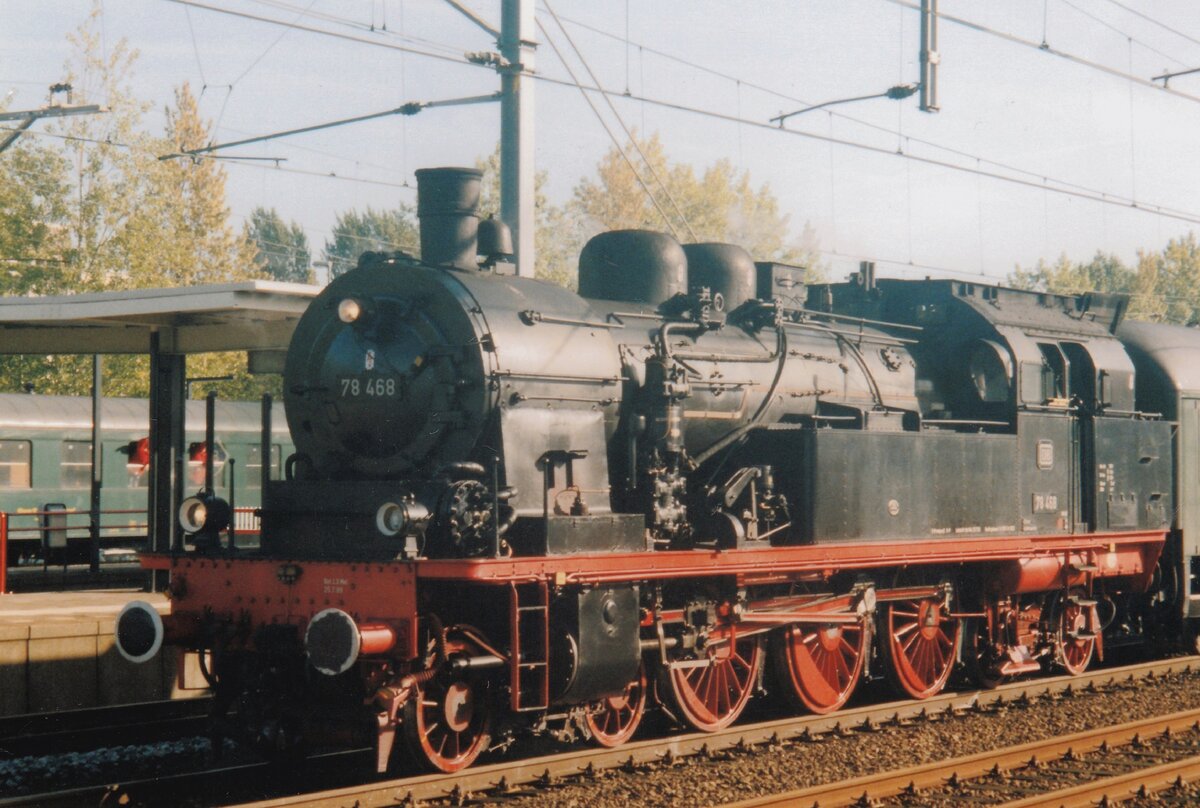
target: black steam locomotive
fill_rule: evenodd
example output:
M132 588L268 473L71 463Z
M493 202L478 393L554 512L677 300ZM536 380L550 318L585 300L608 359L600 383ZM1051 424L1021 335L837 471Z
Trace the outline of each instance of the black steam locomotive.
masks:
M632 736L650 702L689 727L711 731L730 724L759 690L822 713L845 705L868 666L914 699L940 692L959 663L983 686L1054 666L1077 673L1112 645L1190 635L1197 608L1200 336L1188 329L1122 322L1122 296L1040 294L948 280L878 281L868 264L847 283L806 286L800 267L758 261L732 244L681 244L661 233L619 230L594 237L579 256L579 293L513 274L503 226L476 218L480 174L464 168L419 171L422 256L371 253L322 292L299 322L286 360L284 405L297 453L264 495L261 553L232 555L222 546L222 504L204 491L180 508L196 552L145 558L145 565L171 570L172 611L163 624L149 607L132 605L117 624L118 645L130 659L147 659L165 641L199 653L218 702L271 746L331 732L329 717L376 740L380 769L390 764L397 729L417 764L444 772L466 767L495 742L523 730L549 730L616 746Z

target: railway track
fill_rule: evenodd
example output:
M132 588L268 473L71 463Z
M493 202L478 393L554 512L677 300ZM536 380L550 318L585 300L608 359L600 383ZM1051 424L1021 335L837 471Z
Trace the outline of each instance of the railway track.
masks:
M856 805L928 805L991 804L1025 808L1056 808L1060 806L1094 806L1102 800L1113 801L1171 786L1187 769L1200 776L1200 709L1103 728L939 762L729 804L728 808L768 808L772 806L819 805L823 808Z
M106 747L148 743L189 734L203 734L211 700L208 696L197 698L147 702L59 712L18 715L0 718L0 759L86 750Z
M263 763L157 777L138 782L88 787L0 800L0 808L20 805L57 806L92 804L116 798L129 805L157 805L170 795L176 803L180 794L190 794L201 805L245 803L260 808L307 806L314 808L367 808L433 800L462 801L473 795L512 796L570 778L584 777L603 770L645 765L781 742L975 710L985 711L1006 703L1019 703L1066 691L1084 691L1168 674L1200 671L1200 655L1111 668L1072 677L1064 676L1012 683L992 690L948 693L923 701L894 702L841 711L835 715L791 717L741 725L716 733L698 733L630 742L616 749L577 748L561 753L479 766L451 775L426 775L327 788L332 778L348 779L346 770L359 764L351 752L306 760L302 775ZM268 795L307 789L312 793L273 798Z

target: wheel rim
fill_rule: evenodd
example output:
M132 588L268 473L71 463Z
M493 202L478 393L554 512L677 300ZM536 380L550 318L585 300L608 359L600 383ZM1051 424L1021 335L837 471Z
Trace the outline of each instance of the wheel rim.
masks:
M777 645L776 661L782 663L782 670L791 686L791 696L805 708L815 713L827 713L841 708L851 696L859 681L864 659L863 646L866 633L860 624L837 625L800 625L787 627Z
M1077 675L1084 672L1090 663L1094 654L1096 641L1094 637L1084 638L1071 636L1072 633L1089 628L1089 619L1088 608L1066 600L1061 605L1059 622L1060 664L1070 675Z
M430 771L449 773L458 771L471 765L490 744L490 705L485 687L480 681L466 678L444 679L436 677L418 687L405 708L404 724L405 736L412 755L421 767ZM470 647L467 643L448 638L446 644L447 652L467 651Z
M697 730L713 732L727 727L740 716L751 696L761 663L761 649L757 637L736 642L732 650L722 648L706 659L670 663L667 674L670 695L683 720Z
M953 668L959 632L959 622L942 614L940 599L927 598L913 601L903 601L891 604L887 611L887 642L885 646L889 656L891 680L906 694L919 700L935 695L943 689Z
M626 688L622 694L604 699L598 709L587 713L586 722L595 742L601 746L611 748L621 745L635 734L644 714L647 697L647 691L644 670L639 670L639 674Z

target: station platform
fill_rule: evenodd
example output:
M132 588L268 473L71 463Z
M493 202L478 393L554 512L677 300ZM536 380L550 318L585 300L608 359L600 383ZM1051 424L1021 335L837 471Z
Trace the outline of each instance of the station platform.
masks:
M145 600L164 613L170 608L165 596L136 590L0 594L0 716L70 710L203 695L203 688L184 689L178 685L180 659L175 649L166 649L150 662L138 665L126 661L116 649L113 635L115 621L122 608L131 600ZM184 677L192 684L198 676Z

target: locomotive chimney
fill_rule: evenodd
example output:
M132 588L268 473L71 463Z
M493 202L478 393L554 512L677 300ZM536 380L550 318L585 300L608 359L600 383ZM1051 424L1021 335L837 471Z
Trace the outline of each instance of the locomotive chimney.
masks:
M416 170L418 186L418 211L422 260L429 264L475 270L477 253L478 209L482 172L476 169L448 167Z

